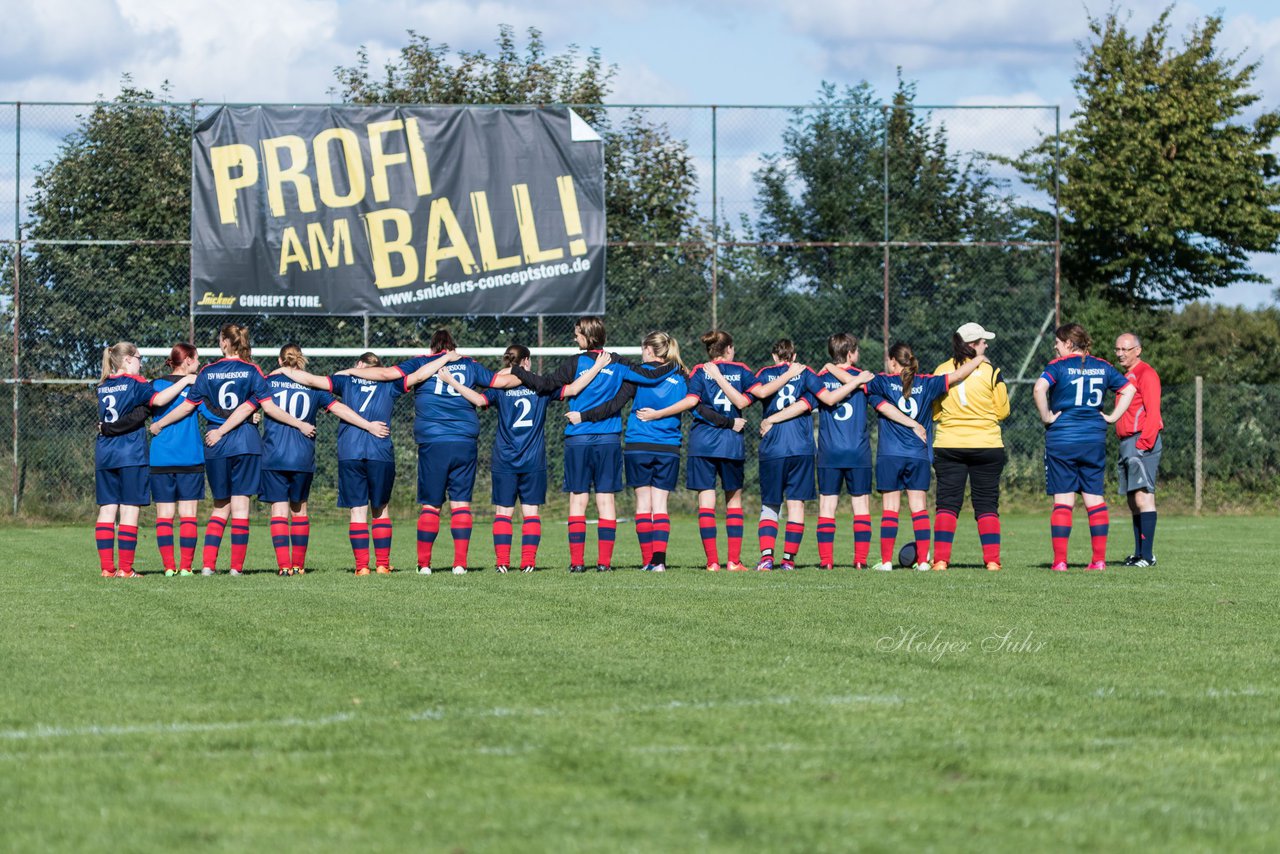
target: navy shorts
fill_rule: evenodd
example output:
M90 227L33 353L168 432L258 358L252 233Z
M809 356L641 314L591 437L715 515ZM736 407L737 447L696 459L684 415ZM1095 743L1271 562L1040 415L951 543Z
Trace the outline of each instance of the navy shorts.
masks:
M153 500L158 503L175 503L179 501L200 500L204 498L205 488L205 478L203 470L198 472L166 473L158 474L153 472L150 476L150 489Z
M545 505L547 486L547 475L545 468L534 471L519 472L491 471L491 492L492 502L495 506L513 507L520 503L531 505Z
M419 504L440 508L446 499L458 502L471 502L477 468L477 445L472 442L432 442L419 445L417 499Z
M1078 492L1101 496L1104 490L1104 472L1106 464L1106 448L1103 440L1095 443L1074 445L1068 448L1046 448L1044 457L1046 480L1046 495L1074 493Z
M679 453L661 453L649 451L626 451L624 455L624 463L627 485L632 488L643 487L653 487L669 492L677 487L680 460Z
M118 505L145 506L150 504L149 475L149 466L129 466L110 469L96 469L95 474L96 500L98 505Z
M728 492L742 489L744 481L744 460L713 457L689 456L686 462L686 488L693 490L715 490L718 477L724 491Z
M820 495L839 495L843 486L847 488L848 494L852 496L870 495L872 488L872 470L870 466L839 468L821 467L817 469L818 490Z
M259 493L261 478L261 455L242 454L228 457L206 459L206 473L211 495L214 500L226 500L235 495L251 496Z
M346 508L367 506L382 507L389 503L395 479L395 466L393 461L361 460L340 460L338 464L338 506Z
M904 490L925 491L929 489L932 478L930 463L927 459L889 455L879 455L876 460L875 479L880 493Z
M763 505L775 506L781 504L783 500L814 500L817 496L814 477L814 457L806 455L759 460L759 466L761 501Z
M598 493L616 493L622 490L622 453L620 436L610 435L610 441L592 442L567 442L564 446L564 466L563 491L571 493L587 493L594 489Z
M315 472L288 471L267 469L262 471L260 485L259 500L272 503L279 502L301 503L307 501Z

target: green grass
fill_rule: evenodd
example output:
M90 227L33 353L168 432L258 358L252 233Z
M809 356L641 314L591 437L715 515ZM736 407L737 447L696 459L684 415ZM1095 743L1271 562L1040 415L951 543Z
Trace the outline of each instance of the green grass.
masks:
M0 596L0 849L19 851L681 850L1100 849L1271 849L1280 844L1278 574L1264 544L1280 539L1278 519L1162 517L1156 569L1049 574L1047 518L1007 518L1003 573L979 571L973 520L962 520L954 569L947 573L704 573L693 519L676 519L673 572L568 575L563 526L546 524L542 564L553 569L532 575L351 577L344 525L317 526L308 577L98 579L91 527L4 530ZM250 564L272 565L265 527L255 517ZM396 563L412 566L413 533L406 522L397 527ZM1127 520L1118 514L1110 554L1117 563L1128 546ZM472 564L488 565L488 528L477 527ZM141 568L156 572L153 535L143 531ZM1078 565L1087 548L1081 512L1072 549ZM618 553L635 555L632 528L622 525ZM838 554L849 552L848 520L841 516ZM912 649L896 646L903 632L919 632ZM815 555L811 519L803 554Z

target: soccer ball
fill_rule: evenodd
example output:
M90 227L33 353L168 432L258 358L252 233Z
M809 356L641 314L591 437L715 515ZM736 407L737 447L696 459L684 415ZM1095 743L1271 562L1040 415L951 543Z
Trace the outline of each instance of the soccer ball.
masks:
M898 554L898 563L900 567L907 568L913 568L917 561L915 542L908 542L902 546Z

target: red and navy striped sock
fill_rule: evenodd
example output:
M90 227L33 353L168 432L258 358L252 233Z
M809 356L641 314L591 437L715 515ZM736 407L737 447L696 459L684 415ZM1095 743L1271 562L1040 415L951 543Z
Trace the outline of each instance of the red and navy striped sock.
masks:
M120 525L117 532L118 558L118 569L129 573L133 569L136 551L138 529L136 525L132 526Z
M584 565L585 556L586 528L586 521L585 516L568 516L568 539L571 565Z
M1097 563L1105 563L1109 525L1109 516L1108 505L1104 501L1087 509L1092 549L1092 562Z
M451 511L450 524L450 531L453 538L454 552L454 566L466 567L469 547L473 524L472 513L469 508L456 508Z
M155 522L156 542L162 561L162 566L165 571L176 571L174 544L173 517L157 517Z
M784 559L789 560L793 560L798 553L804 533L805 527L803 522L792 522L788 521L785 526L784 533Z
M349 539L353 554L356 569L367 569L369 565L369 548L370 544L369 527L367 523L350 522L349 527Z
M836 519L827 517L818 517L816 531L817 546L819 558L819 565L828 566L834 565L834 546L836 530Z
M371 523L372 533L372 540L375 553L375 565L389 568L391 564L391 552L393 533L393 522L388 518L386 519L376 519Z
M934 535L934 560L950 562L953 545L954 535L957 524L957 513L948 509L940 509L936 511Z
M1054 504L1051 516L1051 535L1054 565L1067 563L1068 546L1072 525L1072 506L1065 504Z
M199 536L198 521L197 517L180 517L179 524L179 570L189 570L193 568L194 555Z
M248 518L233 518L231 522L232 537L231 554L231 569L243 572L249 541L250 524Z
M216 569L219 551L228 520L218 516L211 516L207 524L205 531L202 561L202 566L211 569Z
M439 531L440 521L440 509L423 506L421 509L417 524L417 563L419 567L429 567L431 563L433 546Z
M777 519L767 519L762 517L759 522L758 529L758 534L760 551L762 555L772 555L775 547L778 529L778 524Z
M727 508L726 515L727 550L728 561L732 563L741 563L741 551L744 532L744 512L742 508Z
M612 558L616 537L616 520L600 518L598 522L598 563L607 566L611 566Z
M912 513L912 521L916 552L918 562L928 561L930 541L930 518L927 510Z
M495 557L495 565L500 566L509 566L513 536L512 516L508 515L501 515L495 514L492 526L492 534Z
M653 515L636 513L636 532L643 564L649 564L652 560L654 533Z
M291 520L290 527L291 551L291 563L293 567L305 568L306 562L306 555L309 543L309 517L294 515Z
M984 564L1001 562L1001 530L1000 517L995 513L986 513L975 516L981 545Z
M717 539L717 522L715 508L699 508L698 514L699 532L704 550L707 564L719 563Z
M659 558L659 562L665 563L665 559L668 548L671 527L669 514L653 514L653 537L652 556Z
M854 515L853 522L854 552L854 564L865 565L868 559L872 535L872 520L870 514Z
M898 528L899 519L898 511L883 510L881 519L880 532L881 561L892 563L894 558L894 549Z
M522 526L521 567L537 566L537 557L541 536L541 524L539 516L524 516Z
M272 516L269 521L269 527L272 544L276 557L278 569L288 569L291 565L289 522L288 517Z
M113 523L104 523L98 522L95 526L95 540L100 562L100 569L105 572L115 572L115 527Z

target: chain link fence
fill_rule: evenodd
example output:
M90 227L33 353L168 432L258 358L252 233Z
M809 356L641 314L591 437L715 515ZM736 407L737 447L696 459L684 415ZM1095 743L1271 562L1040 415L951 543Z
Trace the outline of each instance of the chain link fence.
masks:
M990 354L1012 384L1015 409L1006 427L1009 488L1033 493L1040 487L1042 438L1028 386L1049 359L1058 288L1056 218L1032 210L1047 207L1000 158L1015 156L1058 128L1057 108L964 108L828 103L799 107L583 107L605 138L609 220L606 295L610 345L634 345L653 328L674 334L690 367L705 356L697 337L714 327L734 334L739 359L757 367L768 363L774 340L793 338L802 359L818 367L826 360L826 336L847 330L862 339L862 364L878 368L887 342L910 341L926 371L949 357L951 331L973 319L998 332ZM122 338L153 349L182 341L213 347L223 322L248 325L256 346L392 348L425 346L434 328L448 326L462 346L572 346L573 317L416 317L193 314L189 257L190 133L213 108L207 104L98 104L0 104L0 336L13 364L0 395L12 429L0 430L0 494L12 497L12 513L41 518L82 518L92 505L94 413L93 391L103 347ZM1233 390L1210 388L1205 403L1224 432L1206 435L1209 471L1255 446L1259 484L1275 482L1274 426L1255 420ZM1190 483L1187 389L1168 388L1167 475ZM409 415L401 410L393 427L401 473L395 501L402 507L412 504L414 449ZM332 424L321 428L314 506L331 506L336 487ZM495 430L492 418L482 417L480 499L487 495L487 458ZM552 470L559 470L560 431L548 428ZM316 372L347 368L349 360L316 359ZM149 377L164 373L155 358L143 364ZM548 357L539 367L551 370L559 359Z

